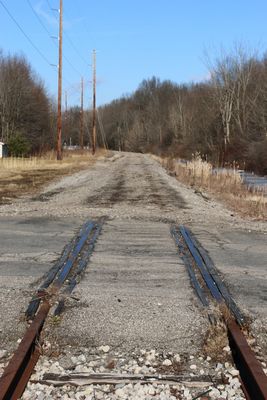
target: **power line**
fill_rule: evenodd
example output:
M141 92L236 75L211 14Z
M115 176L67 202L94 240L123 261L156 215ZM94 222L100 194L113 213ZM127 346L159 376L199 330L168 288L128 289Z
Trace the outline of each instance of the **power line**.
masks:
M3 2L4 1L0 0L0 3L5 10L9 16L13 21L19 29L21 32L32 46L38 53L49 66L51 66L51 64L49 60L47 58L38 48L31 39L25 32L21 26L13 16L6 6Z
M32 11L39 22L45 31L48 35L51 40L56 48L58 48L58 44L57 46L49 31L44 24L34 9L31 3L30 4L30 0L27 0L27 2L29 5ZM77 69L69 60L63 53L63 57L64 59L78 75L81 76L82 74Z
M27 0L27 2L29 5L36 18L37 18L39 22L48 35L49 37L53 42L55 44L52 38L51 39L51 35L50 33L46 27L37 13L33 7L30 1L31 0Z
M85 23L84 18L82 21L84 30L88 36L91 36L91 34L88 29L86 24ZM78 6L80 11L81 11L80 5L79 7L78 4L80 3L76 2L76 9L77 7Z
M52 7L49 0L46 0L47 3L49 8L53 11L58 11L58 9L54 8L52 8Z
M53 67L57 67L50 63L46 56L40 51L30 38L25 32L21 26L13 16L6 6L3 2L4 1L0 0L0 3L3 7L9 16L17 26L19 29L30 43L33 47L44 60L48 65ZM45 30L49 35L50 37L50 34L48 30L42 22L30 3L30 1L28 0L27 1L31 8L34 13ZM64 55L63 57L80 76L81 74L71 63ZM65 78L63 78L63 81L69 85L67 86L74 86ZM59 47L53 42L57 48ZM52 37L51 40L53 41Z
M87 68L88 66L88 62L81 53L78 49L76 45L75 45L73 41L66 31L63 28L63 31L67 40L68 40L70 44L76 53L85 64ZM67 16L68 17L69 17L68 13Z
M70 37L64 29L63 31L65 35L65 36L75 51L79 56L83 62L84 62L87 67L88 67L88 64L84 57L83 57L75 45Z
M80 76L82 76L81 72L76 69L78 68L74 67L74 66L64 54L63 55L64 60L72 67L72 69Z

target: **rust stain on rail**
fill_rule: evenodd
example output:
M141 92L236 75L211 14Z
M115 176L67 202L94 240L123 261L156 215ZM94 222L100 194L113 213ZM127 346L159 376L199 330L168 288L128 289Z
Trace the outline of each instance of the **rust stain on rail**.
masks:
M264 372L260 363L257 359L254 353L247 342L245 336L238 325L234 320L230 320L227 324L229 339L229 343L232 351L232 355L236 365L238 367L242 381L242 382L246 389L246 395L248 399L259 400L267 400L267 377Z
M19 398L22 394L26 386L40 355L40 345L39 341L41 332L48 313L50 309L50 305L48 301L45 301L41 306L35 318L28 328L21 342L0 379L0 400L14 400Z

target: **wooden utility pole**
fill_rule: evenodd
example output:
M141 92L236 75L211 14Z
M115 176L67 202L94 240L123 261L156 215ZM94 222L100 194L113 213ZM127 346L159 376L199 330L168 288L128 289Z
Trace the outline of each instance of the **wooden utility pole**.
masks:
M81 101L80 118L80 148L83 149L84 147L84 113L83 106L84 88L84 81L82 76L81 81Z
M96 52L97 51L93 50L93 93L93 104L92 123L92 152L93 156L95 154L96 146Z
M59 17L59 54L58 75L58 104L57 125L57 160L62 160L62 113L61 109L62 89L62 28L63 6L63 0L60 0Z

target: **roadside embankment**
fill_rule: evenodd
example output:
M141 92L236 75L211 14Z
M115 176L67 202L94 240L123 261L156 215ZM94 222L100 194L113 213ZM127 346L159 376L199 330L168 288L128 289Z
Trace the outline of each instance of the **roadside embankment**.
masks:
M247 187L243 184L242 178L237 170L232 170L226 169L216 173L211 164L203 160L199 157L195 157L192 161L184 162L170 158L157 158L165 169L167 169L171 175L175 175L178 180L194 188L197 193L200 192L204 198L208 196L202 191L204 191L214 196L216 200L222 201L234 211L238 213L242 216L254 218L258 220L267 220L267 198L264 192L257 189L253 190Z

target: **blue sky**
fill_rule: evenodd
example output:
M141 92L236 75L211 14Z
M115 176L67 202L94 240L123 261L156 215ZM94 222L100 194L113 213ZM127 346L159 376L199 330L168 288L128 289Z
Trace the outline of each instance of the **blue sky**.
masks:
M208 76L203 54L206 48L212 59L218 54L221 46L228 50L236 42L243 42L251 48L258 49L260 55L267 49L267 1L260 0L129 0L63 0L64 7L63 82L64 90L67 90L69 104L79 104L79 83L82 75L86 81L85 105L89 106L91 95L91 54L93 49L97 49L97 103L102 104L134 91L142 80L153 76L178 82L200 81ZM44 82L50 95L57 96L57 69L48 64L58 64L57 40L50 38L46 30L53 36L58 36L58 13L49 8L58 8L59 0L0 0L0 24L1 28L0 47L4 52L24 54L34 69ZM3 8L2 2L42 54L46 60L33 48ZM32 10L30 4L46 29L45 30Z

